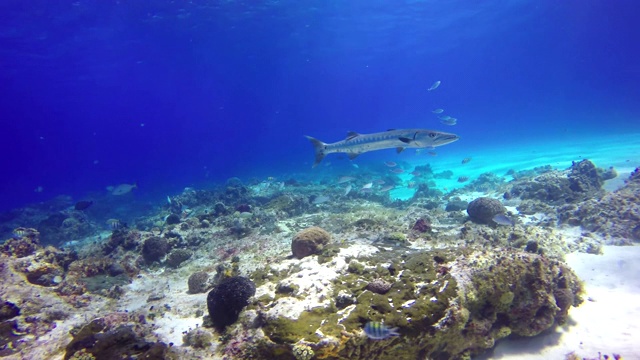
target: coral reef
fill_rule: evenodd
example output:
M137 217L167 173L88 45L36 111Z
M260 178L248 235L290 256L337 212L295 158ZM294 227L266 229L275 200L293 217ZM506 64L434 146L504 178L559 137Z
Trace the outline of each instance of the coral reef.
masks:
M561 260L571 250L599 254L605 241L623 245L640 240L640 171L634 172L622 189L604 195L602 181L616 176L615 169L602 170L583 160L560 172L548 167L509 173L513 182L491 173L482 174L460 189L443 193L432 179L458 177L448 170L435 174L429 166L417 167L409 180L390 174L386 166L382 175L363 168L359 177L350 180L354 190L372 182L372 192L335 188L334 178L241 181L235 177L213 190L186 189L156 209L152 215L135 218L115 216L134 225L107 230L101 218L98 230L87 213L69 210L70 200L42 211L29 223L19 211L2 215L12 224L0 224L7 238L0 250L0 354L41 359L47 351L69 359L131 358L322 359L383 359L402 358L467 359L492 347L496 341L509 335L532 336L566 321L569 309L581 302L580 282ZM371 320L399 329L400 336L376 342L363 335L363 326ZM379 191L384 185L406 187L416 192L406 201L393 200L389 192ZM491 220L495 214L507 214L515 220L514 226L495 226ZM67 252L40 244L62 243ZM558 222L581 228L557 229ZM35 223L42 233L26 226ZM471 191L487 192L483 198ZM66 335L73 325L72 340Z
M588 199L579 203L565 205L557 209L558 217L561 223L566 223L575 226L579 225L587 230L599 233L611 239L613 243L628 245L633 241L640 241L640 175L640 170L636 169L626 182L625 186L612 193L608 193L599 199Z
M467 212L471 219L477 222L487 224L491 223L492 219L495 215L502 214L506 213L506 209L499 200L486 197L481 197L470 202L467 208Z
M294 236L291 246L292 252L296 258L301 259L307 256L321 252L324 246L328 244L331 239L331 235L323 229L319 227L311 227L301 231Z
M168 241L165 238L154 236L145 240L143 244L142 250L142 254L145 260L149 263L151 263L155 261L159 261L166 255L170 248Z
M379 359L414 358L417 353L426 358L464 358L492 347L497 339L511 335L532 336L566 321L569 308L581 302L581 285L573 272L560 262L533 254L505 249L495 252L467 249L429 251L407 254L403 252L404 262L397 262L401 255L396 251L380 252L363 259L364 270L358 276L347 270L345 261L338 258L333 262L345 264L334 273L327 272L323 277L327 283L317 295L305 291L306 296L318 296L319 303L302 308L296 306L299 291L294 290L272 297L263 284L258 290L258 306L253 308L263 323L262 332L256 333L254 357L275 358L277 354L288 353L295 356L292 350L302 338L319 359L369 359L374 352ZM363 336L362 329L367 321L383 321L387 326L398 327L399 337L386 341L372 341ZM394 284L385 295L370 290L367 284L382 279ZM352 292L356 302L343 306L336 306L346 293ZM324 273L322 264L314 272ZM313 267L313 258L305 263ZM289 275L294 278L303 274L294 273ZM327 295L331 302L321 299Z
M1 249L2 253L20 258L34 254L40 244L39 237L39 233L37 230L28 228L17 228L13 232L23 235L6 240Z
M219 283L214 289L210 291L207 297L207 307L212 323L217 329L221 330L237 321L239 313L248 303L249 298L255 294L256 288L254 283L247 278L239 276L236 276L226 279Z

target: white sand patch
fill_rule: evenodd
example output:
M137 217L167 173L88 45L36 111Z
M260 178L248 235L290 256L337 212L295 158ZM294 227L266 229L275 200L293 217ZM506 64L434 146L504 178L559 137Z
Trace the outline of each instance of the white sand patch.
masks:
M157 271L141 275L128 285L128 290L119 302L120 310L137 311L147 314L146 321L155 325L156 328L154 332L160 340L166 343L172 343L176 346L181 346L183 334L202 325L202 316L196 316L197 311L207 312L206 303L207 293L195 294L189 294L186 278L177 272L164 270Z
M626 359L640 359L640 322L640 277L640 246L626 247L604 246L604 255L593 255L581 253L567 254L567 263L585 283L586 298L592 298L583 303L580 307L571 309L569 322L564 326L550 333L536 337L513 340L509 339L498 342L493 355L479 357L479 359L563 359L565 355L573 351L581 357L596 357L599 351L610 356L614 353L622 355Z

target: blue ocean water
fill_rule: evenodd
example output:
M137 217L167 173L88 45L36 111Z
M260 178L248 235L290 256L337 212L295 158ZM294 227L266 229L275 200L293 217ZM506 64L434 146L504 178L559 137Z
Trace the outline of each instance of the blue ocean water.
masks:
M553 154L580 141L590 151L591 138L615 145L622 134L627 135L627 153L640 148L632 135L640 132L640 50L637 45L640 29L635 23L640 7L635 1L480 1L263 1L6 1L0 3L0 86L2 169L0 207L2 211L68 194L75 200L105 196L107 186L137 182L134 204L143 207L189 187L208 188L234 175L242 179L332 176L347 175L352 164L337 155L329 155L320 167L312 170L313 151L304 134L329 142L343 139L347 131L369 133L394 128L426 128L454 132L462 139L438 150L438 161L454 166L463 157L483 159L482 150L491 149L484 162L498 166L505 155L521 160L536 158L535 150L522 151L523 145ZM392 149L359 156L355 164L416 160L415 154L396 155ZM432 111L438 107L459 120L455 126L442 125ZM443 82L435 91L426 91L435 80ZM436 161L423 155L417 162Z

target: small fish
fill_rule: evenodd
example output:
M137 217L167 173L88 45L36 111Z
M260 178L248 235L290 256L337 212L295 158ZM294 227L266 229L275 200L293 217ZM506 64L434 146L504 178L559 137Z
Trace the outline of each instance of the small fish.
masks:
M390 171L396 174L400 174L406 172L402 169L400 168L393 168L395 169L391 169Z
M318 205L326 202L330 200L330 197L324 195L320 195L320 196L315 197L313 201L312 202L313 204Z
M470 162L473 159L470 157L466 157L468 158L464 158L461 162L462 164L466 164Z
M428 154L431 156L437 156L437 153L433 151L429 151Z
M380 185L385 184L385 181L382 179L377 179L372 182L375 184Z
M364 328L364 331L368 338L374 340L382 340L387 339L393 336L397 336L401 335L397 332L397 328L390 328L380 322L371 321L366 324Z
M21 228L16 228L13 232L13 238L17 240L22 238L26 235L26 231L24 228L20 227Z
M171 199L168 195L167 197L167 201L170 206L172 203Z
M390 185L389 185L382 187L380 190L380 192L386 192L391 190L396 186Z
M397 166L397 163L396 163L392 161L387 161L383 163L388 167L393 167Z
M123 195L129 193L134 189L138 189L137 183L133 183L135 184L121 184L113 188L114 189L110 192L114 195Z
M371 182L368 183L362 186L361 190L367 189L371 189L373 185L373 183Z
M455 118L450 118L448 119L439 121L442 123L442 124L452 126L457 124L457 119Z
M439 108L434 110L431 112L435 114L440 114L444 112L444 109Z
M112 230L116 230L120 228L122 225L119 219L109 219L108 218L107 223Z
M436 89L440 86L441 82L442 81L435 81L428 90L429 91L431 91Z
M492 219L496 224L506 226L514 226L515 224L516 223L512 219L507 216L503 214L496 214Z
M422 173L419 171L415 170L410 173L410 174L417 177L418 175L419 177Z
M452 117L448 115L445 115L437 117L441 120L448 120L452 118Z
M80 201L75 204L74 208L77 210L81 211L86 209L90 207L93 203L93 201L88 201L84 200L86 201Z
M355 179L354 177L348 176L343 176L338 179L337 183L340 184L344 183L349 182Z
M345 189L344 196L347 196L350 192L352 188L352 185L350 184L348 184Z
M460 183L461 183L465 182L469 180L469 177L467 176L460 176L457 181Z
M34 191L34 192L38 193L42 193L44 189L42 186L39 186L35 188Z

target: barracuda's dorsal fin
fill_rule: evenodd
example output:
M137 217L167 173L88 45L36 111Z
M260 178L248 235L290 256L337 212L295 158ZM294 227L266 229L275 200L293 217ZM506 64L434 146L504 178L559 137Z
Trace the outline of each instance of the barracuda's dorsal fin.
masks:
M358 136L360 136L360 134L356 132L350 131L348 131L347 134L347 136L346 140L350 140Z
M360 155L360 153L349 153L348 156L350 160L352 160L356 158L356 157Z
M404 151L405 148L403 147L397 147L396 150L397 153L402 153L400 152Z

